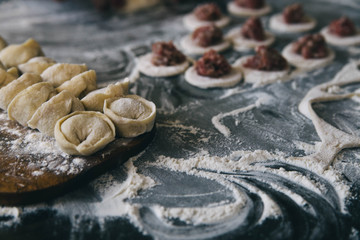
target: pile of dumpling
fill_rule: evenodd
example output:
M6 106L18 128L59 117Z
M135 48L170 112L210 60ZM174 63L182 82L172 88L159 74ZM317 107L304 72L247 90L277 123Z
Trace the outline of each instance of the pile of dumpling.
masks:
M8 45L0 36L0 108L7 112L9 119L18 121L22 126L37 129L44 134L55 138L58 145L65 152L72 155L90 155L101 149L114 140L116 136L121 137L135 137L151 130L154 124L156 112L156 107L154 103L135 95L127 95L129 82L126 80L109 85L105 88L97 89L96 78L96 72L88 69L85 64L79 64L57 63L52 59L45 57L40 46L34 39L29 39L21 45Z

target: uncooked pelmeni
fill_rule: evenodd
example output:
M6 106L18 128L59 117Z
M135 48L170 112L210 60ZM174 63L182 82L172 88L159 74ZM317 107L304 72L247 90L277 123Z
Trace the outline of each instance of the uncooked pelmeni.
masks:
M326 27L321 30L321 33L324 37L327 43L337 46L347 46L356 45L360 44L360 30L357 30L356 35L350 36L345 36L341 37L331 33L329 30L329 27Z
M40 75L44 70L51 66L55 64L56 62L50 58L42 56L38 57L35 57L30 59L30 60L25 63L19 65L18 67L22 73L27 73L25 72L31 73L35 73Z
M60 148L65 152L72 155L90 155L100 150L115 139L115 126L107 116L101 113L92 111L78 111L59 119L56 123L54 133L56 141Z
M246 51L255 48L259 46L268 46L272 44L275 40L275 39L274 35L269 32L265 32L266 39L262 41L259 41L252 39L245 38L241 33L241 29L237 28L230 30L228 34L227 33L226 38L232 41L234 49L240 51Z
M7 109L9 120L15 120L24 126L28 126L27 123L32 117L36 110L45 102L51 98L56 95L56 91L50 83L42 82L33 85L18 93L10 103Z
M84 72L77 75L70 79L70 80L65 82L55 89L59 92L66 90L70 92L75 96L77 97L81 97L94 90L97 89L96 79L96 73L93 69L88 71Z
M8 44L7 43L0 35L0 50L4 49Z
M6 47L0 52L0 59L4 66L8 68L13 67L17 67L18 65L26 62L30 59L37 56L42 56L44 55L40 46L34 39L30 38L25 42L21 44L13 44Z
M0 89L0 108L6 111L8 106L15 96L23 90L30 86L34 84L42 81L41 77L38 74L26 73L19 77L18 79L14 80L4 87Z
M51 83L55 88L58 87L65 82L77 75L88 70L86 65L84 64L75 64L61 63L57 63L47 68L41 75L44 81Z
M289 68L288 66L285 70L277 71L266 71L260 70L244 67L244 65L251 56L244 56L237 60L234 64L235 67L240 68L244 76L244 80L245 82L253 84L255 86L259 86L281 81L287 80L289 76Z
M240 70L236 68L232 68L231 72L227 74L224 76L217 78L213 78L205 76L202 76L198 74L194 66L191 66L185 73L185 79L188 83L192 85L203 89L212 88L224 88L231 87L235 85L241 81L242 77L241 71Z
M102 112L103 110L104 105L104 101L109 98L119 97L127 94L128 92L129 85L129 81L130 80L126 79L124 81L118 82L117 83L108 85L107 87L95 90L89 93L83 98L81 100L86 110L93 111L97 111Z
M305 59L302 55L298 54L293 51L293 44L295 43L290 43L283 49L282 54L285 59L291 64L299 68L306 70L311 70L317 68L322 67L328 64L334 59L335 55L334 51L329 48L328 49L328 56L324 58L314 59Z
M171 66L157 66L153 64L151 60L152 58L152 53L149 53L145 55L138 58L137 66L139 71L144 74L149 76L156 77L164 77L177 75L183 72L188 68L189 64L189 63L186 59L184 62L177 65Z
M183 50L188 54L194 54L198 55L203 54L211 49L215 50L216 52L220 52L225 50L229 48L231 44L229 40L225 39L221 42L215 45L213 45L206 47L202 47L198 45L193 41L192 36L193 35L187 35L181 39L180 44Z
M228 25L230 21L230 18L226 16L221 16L221 18L217 20L213 21L206 21L198 19L194 14L195 13L192 13L188 14L183 17L183 21L185 26L188 30L192 31L199 27L204 26L211 24L213 24L218 27L221 28L222 28Z
M231 13L233 15L243 17L258 16L262 16L267 14L271 11L271 7L269 5L265 5L264 7L257 9L253 9L241 7L237 5L234 1L232 1L227 4L227 8L230 14Z
M104 108L104 112L113 122L116 128L117 134L122 137L135 137L149 131L153 128L156 115L156 107L154 103L147 100L136 95L128 95L123 97L117 98L113 98L105 100Z
M310 16L306 16L305 18L305 22L299 23L286 23L284 20L282 13L280 13L271 17L269 25L271 29L277 32L286 33L298 33L308 31L312 29L316 26L316 20Z
M64 90L41 105L35 112L29 121L27 122L28 126L34 129L38 129L42 133L49 136L54 136L54 130L56 122L61 118L73 112L78 111L84 111L84 107L80 100L71 93L66 90Z
M0 68L0 88L1 88L7 85L11 82L18 78L18 72L16 68L14 66L6 71Z

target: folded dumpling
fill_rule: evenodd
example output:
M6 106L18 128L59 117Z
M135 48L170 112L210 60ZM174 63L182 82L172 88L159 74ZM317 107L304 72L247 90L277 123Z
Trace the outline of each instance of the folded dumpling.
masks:
M81 99L81 101L87 110L94 111L98 111L102 112L103 110L104 105L104 101L109 98L119 97L128 94L128 90L129 82L127 78L125 81L119 82L115 84L111 84L104 88L99 89L91 92L87 94L84 98Z
M13 67L17 67L18 65L26 62L30 59L37 56L42 56L44 55L40 46L35 40L31 38L22 44L13 44L6 47L0 52L0 59L4 66L8 68Z
M18 67L22 73L27 73L25 72L31 73L35 73L40 75L44 70L51 66L55 64L56 62L50 58L42 56L38 57L35 57L30 59L30 60L25 63L19 65Z
M96 73L94 70L90 70L79 74L67 81L60 85L56 90L59 92L66 90L73 93L74 96L79 97L83 96L92 91L96 89L97 89L96 80Z
M105 100L104 109L104 114L108 116L113 122L116 128L118 135L122 137L135 137L146 132L150 132L153 127L155 119L156 113L156 107L154 103L147 100L139 96L135 95L129 95L122 97L118 98L114 98Z
M87 66L84 64L75 64L61 63L57 63L47 68L41 75L41 76L45 82L46 81L52 84L55 88L58 87L66 81L70 80L73 77L85 71L87 71Z
M5 86L9 84L11 82L18 78L18 72L16 68L14 66L6 71L0 68L0 88Z
M64 152L73 155L90 155L105 147L109 143L115 139L115 129L114 125L108 117L102 113L91 111L78 111L59 119L56 124L54 134L57 143Z
M83 111L84 107L78 98L77 98L71 93L66 90L64 90L52 98L48 101L44 103L36 110L31 119L27 122L28 126L34 129L38 129L42 133L49 136L54 136L54 130L56 122L61 118L73 112L78 111Z
M34 84L42 81L41 76L37 74L27 73L26 73L22 75L22 76L6 85L6 86L0 89L0 108L4 110L6 110L8 106L15 96L23 90L30 86Z
M55 95L56 95L56 91L50 83L45 82L41 82L33 85L27 88L16 95L9 105L7 109L8 115L10 120L15 120L24 126L27 126L27 122L31 119L36 110L45 102Z
M4 49L8 44L7 43L0 35L0 50Z

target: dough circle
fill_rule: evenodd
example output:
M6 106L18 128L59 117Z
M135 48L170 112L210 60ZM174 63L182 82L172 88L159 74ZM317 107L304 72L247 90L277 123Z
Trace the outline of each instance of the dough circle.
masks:
M306 17L307 22L303 23L298 23L290 24L285 22L281 13L278 14L274 15L270 18L270 20L269 25L271 29L277 32L286 33L298 33L308 31L314 28L315 27L317 22L314 18L307 16Z
M328 47L328 51L329 55L327 57L319 59L306 59L304 58L300 55L293 52L293 44L295 43L290 43L283 49L282 54L285 59L291 64L299 68L307 70L310 70L325 66L329 63L334 59L335 55L334 51L329 48Z
M321 33L324 37L326 41L330 44L337 46L347 46L356 45L360 44L360 30L357 30L357 31L356 35L352 36L344 37L340 37L331 33L330 34L329 27L326 27L321 30Z
M234 64L234 66L240 68L243 73L245 82L253 84L256 86L264 85L280 81L283 81L287 79L289 75L288 76L289 70L289 66L287 69L280 71L265 71L248 68L244 67L243 65L251 56L244 56L237 60Z
M177 75L183 72L188 68L189 64L189 63L186 59L184 62L177 65L171 66L157 66L153 64L152 64L151 60L152 56L152 52L147 54L139 57L138 60L137 66L139 71L144 74L153 77L165 77Z
M228 40L224 39L221 43L207 47L203 47L196 45L194 41L193 42L192 37L191 35L187 35L181 39L180 44L183 50L188 54L200 55L203 54L211 49L215 50L216 52L220 52L225 50L229 48L231 44L230 43Z
M210 88L224 88L231 87L235 85L241 81L242 77L241 71L236 68L232 68L231 72L228 74L219 78L213 78L199 75L196 71L194 66L191 66L185 73L185 80L190 84L199 88L205 89Z
M258 41L253 39L248 39L244 37L241 33L241 29L237 28L230 30L228 34L227 33L226 38L232 41L235 50L240 51L245 51L250 50L259 46L268 46L272 44L275 40L275 39L274 35L268 32L265 32L266 39L262 41Z
M240 7L237 5L236 5L234 1L232 1L227 4L227 8L230 14L231 13L233 15L243 17L258 16L262 16L267 14L271 11L271 7L269 5L265 5L263 8L257 9L252 9Z
M128 95L123 97L117 98L106 99L104 106L104 113L112 120L115 125L118 135L122 137L135 137L147 132L151 131L154 125L156 114L156 107L154 103L147 100L139 96L135 95Z
M221 28L222 28L228 25L230 21L230 18L226 16L222 16L219 20L213 21L208 21L200 20L192 13L188 14L183 17L183 22L185 26L188 30L193 31L199 27L200 27L213 24L218 27Z
M54 133L56 141L60 148L65 152L72 155L90 155L100 150L115 139L115 126L107 116L101 113L92 111L78 111L59 119L56 123Z

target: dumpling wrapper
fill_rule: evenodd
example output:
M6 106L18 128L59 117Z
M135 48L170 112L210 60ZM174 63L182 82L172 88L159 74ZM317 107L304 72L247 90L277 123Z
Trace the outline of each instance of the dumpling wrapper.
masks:
M154 125L156 114L156 107L154 103L147 100L136 95L129 95L122 97L118 98L114 98L105 100L104 109L104 114L108 116L113 122L116 128L117 134L122 137L135 137L147 132L151 131Z
M128 92L129 81L126 79L125 81L114 83L116 84L111 84L104 88L99 89L91 92L81 99L81 101L85 107L86 110L93 111L98 111L102 112L103 110L105 100L111 98L119 97L127 94Z
M41 77L38 74L26 73L22 75L22 76L6 85L6 86L0 89L0 108L4 110L7 110L8 106L15 96L23 90L30 86L34 84L42 81Z
M77 75L70 80L65 82L57 88L55 89L59 92L66 90L72 93L74 96L79 97L83 96L92 91L96 89L97 89L96 80L97 80L96 76L96 72L94 70L90 70L88 71L87 71Z
M0 35L0 50L4 49L8 44L7 43Z
M41 56L43 57L36 57L32 58L28 61L25 63L19 65L18 67L22 73L27 73L25 72L31 73L35 73L40 75L44 70L51 66L55 64L56 62L50 58Z
M16 68L14 66L6 71L2 69L0 69L0 88L5 86L9 84L11 82L18 78L18 72Z
M29 87L22 91L12 100L7 109L8 115L10 120L15 120L24 126L27 126L27 122L31 119L33 115L40 106L45 102L55 95L56 95L56 91L50 83L45 82L41 82L33 85Z
M58 120L55 127L54 133L56 141L60 148L65 152L72 155L90 155L100 150L115 139L115 127L111 120L105 115L101 113L92 111L77 111Z
M55 88L58 87L65 82L77 75L88 70L86 65L84 64L75 64L61 63L57 63L46 69L41 75L44 81L51 83Z
M54 129L57 121L61 118L73 112L78 111L84 111L84 108L82 104L79 99L74 96L71 92L65 90L53 97L48 101L42 104L36 111L33 115L31 119L27 122L28 126L34 129L38 129L42 133L49 136L54 136Z
M8 68L12 67L16 67L21 64L26 62L30 59L37 56L42 56L44 55L42 50L38 42L35 41L35 40L31 38L22 44L13 44L6 47L0 52L0 59L4 66Z

